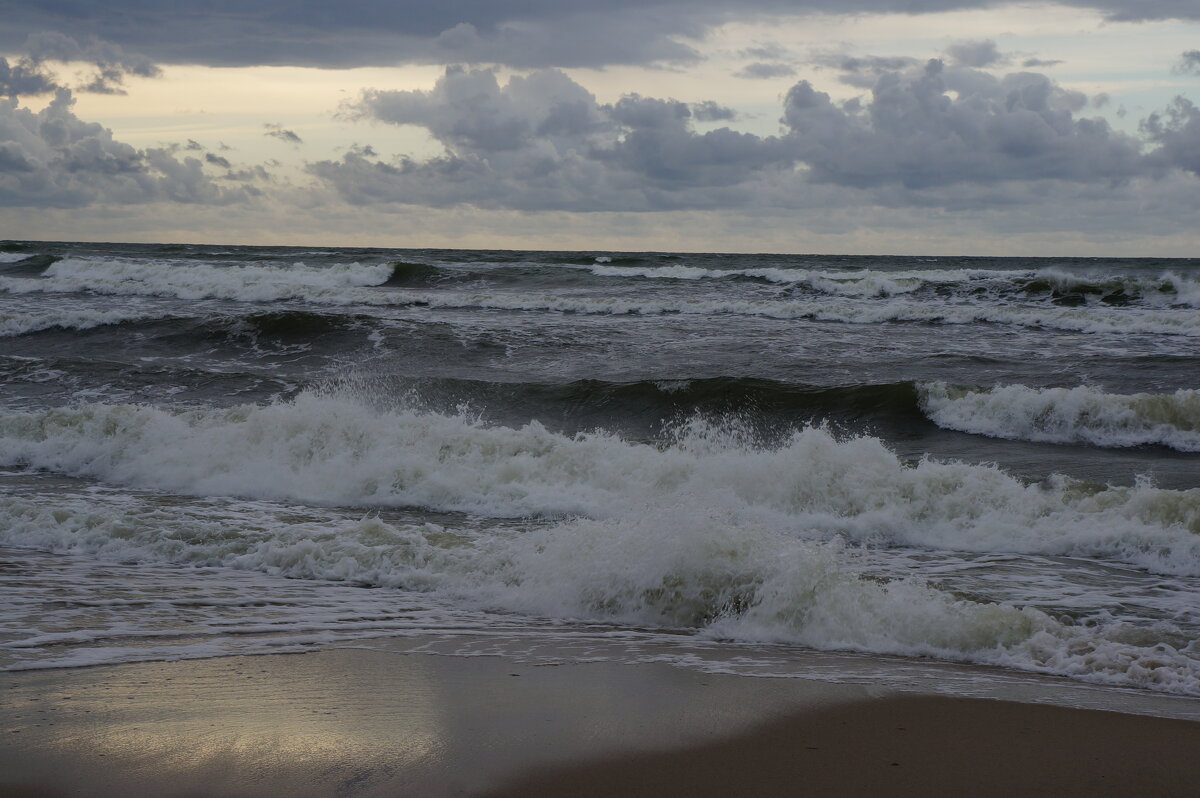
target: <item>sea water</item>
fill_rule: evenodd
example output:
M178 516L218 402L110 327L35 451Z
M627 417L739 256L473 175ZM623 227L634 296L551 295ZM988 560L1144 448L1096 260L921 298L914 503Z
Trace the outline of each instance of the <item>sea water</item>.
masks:
M963 694L1050 676L1065 694L1092 685L1182 698L1170 714L1194 714L1200 691L1200 262L1186 260L854 257L709 254L261 248L24 242L1 245L0 291L0 667L12 670L354 646L555 660L667 661L717 671L925 685Z

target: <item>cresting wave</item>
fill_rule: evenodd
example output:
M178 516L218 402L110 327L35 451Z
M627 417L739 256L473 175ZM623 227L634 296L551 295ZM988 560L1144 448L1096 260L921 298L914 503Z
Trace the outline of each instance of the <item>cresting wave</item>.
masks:
M11 337L58 328L65 329L84 330L98 327L160 318L160 314L156 314L137 310L112 310L81 308L62 308L53 310L15 311L0 309L0 337Z
M1082 443L1112 448L1159 444L1185 453L1200 451L1200 391L1183 389L1167 394L1110 394L1089 386L1069 388L1032 388L1022 385L1005 385L987 389L962 388L936 382L919 386L921 408L930 419L943 428L992 437L1056 443Z
M12 293L87 292L118 295L175 297L181 299L228 299L241 301L262 302L286 299L304 299L340 304L356 301L347 289L384 284L393 274L389 264L365 265L354 263L315 267L297 263L290 266L247 264L216 266L207 263L108 259L66 258L46 266L39 277L0 277L0 288Z
M852 541L978 552L1012 552L1109 558L1163 573L1200 575L1200 490L1172 491L1147 486L1099 488L1064 479L1028 486L996 467L927 461L907 466L874 437L840 440L822 428L799 429L778 446L762 447L734 421L715 425L696 418L676 428L670 441L659 446L630 442L604 432L569 436L550 432L536 421L521 427L490 426L473 418L400 407L380 407L345 392L309 392L287 402L222 409L179 411L132 405L87 405L34 412L0 414L0 451L5 465L29 466L126 485L193 495L222 495L327 505L374 507L419 507L499 518L588 518L600 521L643 515L658 507L700 507L734 523L758 523L796 537L822 540L840 536Z

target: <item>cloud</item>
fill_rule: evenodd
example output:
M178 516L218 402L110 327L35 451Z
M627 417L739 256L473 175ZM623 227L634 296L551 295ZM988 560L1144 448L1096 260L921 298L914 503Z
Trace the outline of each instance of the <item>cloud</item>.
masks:
M733 121L737 119L737 113L733 109L720 105L713 101L705 101L691 104L690 108L692 115L697 121L706 122Z
M1200 176L1200 110L1190 101L1182 97L1176 97L1172 105L1162 112L1155 113L1142 122L1141 129L1149 140L1159 145L1159 149L1149 156L1153 163L1167 168L1176 167Z
M1044 68L1056 66L1065 62L1063 60L1051 59L1049 60L1037 58L1027 58L1022 63L1022 67L1027 68Z
M283 128L280 124L267 123L263 126L268 129L264 136L273 137L290 144L299 145L303 143L302 138L292 130Z
M699 57L691 45L718 26L739 18L778 18L814 14L850 15L897 12L895 0L745 0L734 8L721 0L468 0L452 3L431 3L414 0L345 0L336 4L289 2L285 0L213 0L199 5L153 4L138 0L106 0L101 14L85 0L8 0L0 24L0 49L14 51L27 35L50 28L81 41L94 36L162 63L190 63L220 66L267 65L342 67L412 63L500 64L527 69L550 66L569 67L688 62ZM1064 0L1065 5L1098 11L1114 22L1171 19L1200 20L1200 5L1190 0ZM992 7L992 0L910 0L902 5L904 13L917 14ZM782 58L765 44L753 58L767 64Z
M177 159L167 148L138 149L114 139L110 130L78 118L72 111L74 101L69 90L59 89L50 104L36 113L18 106L15 100L0 100L0 206L76 208L95 203L127 204L159 201L220 204L238 200L246 194L219 188L204 174L200 160L193 158Z
M1113 130L1103 120L1074 117L1087 99L1081 94L1064 89L1043 75L1021 72L999 78L971 68L947 66L934 59L921 68L882 74L874 87L867 107L839 106L804 80L791 89L785 101L784 120L813 180L856 186L900 185L915 188L962 183L993 183L1014 180L1120 181L1140 173L1140 142Z
M72 63L82 62L92 65L96 70L88 82L75 88L79 91L104 94L126 94L123 85L125 76L156 77L161 74L160 68L145 56L126 52L120 45L90 37L82 44L74 38L58 31L39 31L28 36L23 47L31 64L39 67L49 62Z
M11 65L7 59L0 57L0 96L13 98L25 95L34 95L47 93L53 91L58 87L53 76L46 72L26 57Z
M348 111L362 118L426 128L446 149L446 156L420 162L405 158L378 161L361 149L346 153L341 160L312 163L309 170L353 203L395 202L441 205L471 204L481 207L507 207L523 209L625 210L712 206L728 200L753 175L791 160L778 138L763 138L722 128L701 134L691 128L697 114L685 103L630 94L610 105L599 105L593 95L559 70L546 70L512 78L502 87L491 71L450 68L430 91L369 91ZM724 119L727 111L714 103L698 103L701 120Z
M795 68L790 65L783 63L753 62L734 74L738 77L753 79L769 79L792 76L796 74Z
M709 119L709 106L630 94L604 105L562 72L548 70L512 78L502 86L492 71L450 68L430 91L368 91L345 112L355 118L424 127L445 149L444 155L421 162L402 156L386 160L363 148L309 166L309 172L354 204L390 203L532 210L614 211L808 206L816 195L836 187L875 203L984 207L1009 204L1038 185L1089 185L1099 193L1176 168L1194 171L1190 147L1200 112L1181 103L1147 129L1160 154L1144 156L1140 140L1112 129L1102 120L1079 116L1088 98L1039 74L1019 72L999 77L976 68L900 59L901 69L883 71L884 64L869 59L850 64L875 80L868 97L838 104L804 80L794 85L784 100L781 136L756 136L724 127L700 134L692 125Z
M995 41L991 40L976 40L963 42L951 45L946 51L951 63L955 65L979 68L984 68L1008 63L1010 59L1000 52Z
M231 169L232 167L229 160L221 156L216 155L212 153L205 153L205 160L206 163L226 169Z
M1174 70L1183 74L1196 74L1200 75L1200 50L1192 50L1183 52Z

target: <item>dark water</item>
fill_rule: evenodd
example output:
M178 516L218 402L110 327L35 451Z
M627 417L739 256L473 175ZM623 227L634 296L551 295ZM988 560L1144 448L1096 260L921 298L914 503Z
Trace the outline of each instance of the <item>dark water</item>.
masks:
M297 648L366 637L511 631L511 639L655 636L775 652L778 644L986 664L1173 693L1200 695L1200 262L1190 260L942 258L278 248L12 243L0 248L0 542L10 567L0 576L11 610L0 633L10 668ZM178 592L195 593L183 613Z

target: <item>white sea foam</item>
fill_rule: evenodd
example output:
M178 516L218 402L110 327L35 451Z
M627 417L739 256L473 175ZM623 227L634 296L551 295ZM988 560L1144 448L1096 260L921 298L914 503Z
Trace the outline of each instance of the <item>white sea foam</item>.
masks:
M288 403L181 412L144 406L95 404L30 413L0 413L0 465L22 464L119 484L197 495L226 495L330 505L415 506L500 518L581 516L602 521L644 515L653 507L700 507L738 523L757 523L802 538L848 540L975 552L1014 552L1112 558L1164 573L1200 575L1200 490L1170 491L1148 486L1092 488L1063 479L1042 485L1026 485L996 467L931 461L906 466L876 438L837 439L824 429L803 429L778 448L755 448L737 428L696 422L680 430L675 443L660 448L601 433L567 436L550 432L535 421L521 428L489 426L469 418L397 407L381 409L345 393L309 392Z
M594 266L589 271L598 276L682 280L723 279L738 277L751 278L784 285L799 285L827 294L851 297L884 297L911 293L932 285L952 285L984 280L1011 279L1024 273L1007 271L967 269L957 270L927 270L881 271L877 270L835 271L758 267L734 269L717 269L672 265L660 267L626 267Z
M0 310L0 337L10 337L55 328L82 330L96 327L157 318L160 314L149 313L144 311L116 309L106 310L95 308L71 308L42 309L31 311L20 311Z
M1156 276L1146 275L1122 275L1082 274L1057 268L1039 269L1030 276L1031 281L1044 283L1062 293L1078 293L1102 295L1123 295L1156 306L1181 305L1200 308L1200 281L1185 277L1175 272L1167 271Z
M218 266L203 263L112 259L68 258L52 264L37 278L0 278L0 287L12 293L87 292L116 295L176 297L182 299L215 298L259 302L296 298L340 304L356 301L350 288L381 285L392 275L392 267L387 264L365 265L354 263L312 267L299 263L284 266L253 264Z
M1032 388L1022 385L1003 385L988 389L957 388L941 382L920 385L921 406L927 417L943 428L1000 438L1059 443L1081 443L1114 448L1154 444L1188 452L1200 451L1200 391L1183 389L1167 394L1110 394L1089 386L1069 388Z
M434 524L396 524L375 518L291 520L286 507L271 511L261 503L206 513L164 505L106 503L96 498L0 497L0 542L122 561L188 563L256 571L299 579L331 580L402 588L469 605L560 618L589 619L689 629L717 639L794 642L818 648L940 657L1070 675L1091 681L1186 694L1200 694L1200 668L1195 643L1177 648L1119 624L1077 627L1035 609L963 599L913 578L884 581L864 577L855 566L853 552L838 542L813 541L694 505L647 508L621 518L565 520L557 523L491 528L487 534L458 534ZM275 624L290 644L298 633L317 632L343 639L391 630L397 619L353 623L303 617L295 624ZM110 632L85 631L72 637L26 638L20 645L87 643Z
M840 300L718 299L672 298L660 300L629 296L586 296L524 293L476 292L406 292L386 297L364 297L362 301L374 303L416 303L437 308L476 308L506 310L535 310L607 315L649 315L672 314L703 316L737 315L781 319L806 319L866 325L894 322L957 324L985 323L1097 333L1200 336L1200 312L1174 309L1118 308L1071 308L985 304L925 302L896 299L873 303Z

